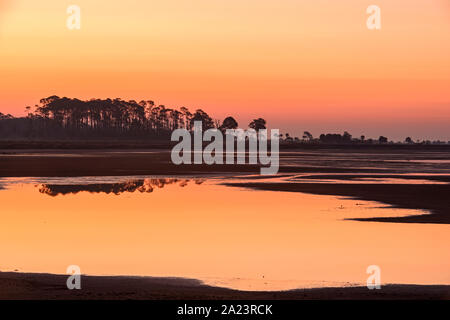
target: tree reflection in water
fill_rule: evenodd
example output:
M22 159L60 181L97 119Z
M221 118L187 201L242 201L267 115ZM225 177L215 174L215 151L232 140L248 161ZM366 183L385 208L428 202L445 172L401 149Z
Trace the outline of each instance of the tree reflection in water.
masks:
M38 185L40 194L41 193L53 196L71 194L76 194L83 191L94 193L104 193L108 194L112 193L118 195L125 192L133 192L138 191L142 193L149 193L153 192L154 188L164 188L164 186L171 184L177 184L181 187L187 186L189 181L193 181L197 184L201 184L206 180L201 178L191 179L167 178L148 178L144 179L131 180L119 183L107 183L85 184L68 184L64 185L58 184L42 184Z

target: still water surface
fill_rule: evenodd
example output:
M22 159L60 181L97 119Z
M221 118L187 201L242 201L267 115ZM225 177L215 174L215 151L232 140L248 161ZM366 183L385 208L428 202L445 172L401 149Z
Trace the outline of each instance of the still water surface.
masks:
M134 177L26 178L0 179L0 271L42 272L64 274L68 265L79 265L83 274L102 275L141 275L197 278L208 284L246 290L280 290L298 288L365 284L367 278L366 269L369 265L381 266L381 283L450 284L450 225L361 222L345 219L363 217L401 216L428 212L390 208L383 204L328 196L267 191L257 191L221 185L227 178L214 177L202 178Z

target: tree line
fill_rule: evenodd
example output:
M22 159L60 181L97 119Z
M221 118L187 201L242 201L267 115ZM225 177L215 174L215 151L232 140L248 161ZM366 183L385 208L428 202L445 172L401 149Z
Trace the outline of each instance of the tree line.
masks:
M200 108L192 112L186 106L177 109L155 104L153 100L142 100L138 102L134 100L112 99L98 99L82 100L75 98L53 96L41 99L39 104L32 107L26 106L26 117L14 117L9 114L0 113L0 139L50 139L54 140L67 139L100 139L105 138L128 139L167 139L175 129L182 128L192 130L195 121L201 121L203 129L217 128L222 131L238 128L238 123L232 116L228 116L222 121L213 118ZM329 133L322 134L316 139L309 131L304 131L302 138L293 137L288 132L279 136L281 143L324 144L383 144L394 143L385 136L381 136L377 139L366 139L364 135L356 138L346 131L342 134ZM262 118L256 118L249 123L248 127L257 130L266 129L266 121ZM403 143L410 144L445 144L450 142L432 141L413 141L412 137L407 137Z
M315 138L309 131L304 131L303 135L301 139L297 137L293 137L288 133L280 134L280 139L282 143L290 144L294 143L309 144L324 144L328 145L333 144L339 145L352 144L369 144L367 145L376 144L407 144L411 145L415 144L426 145L433 144L437 145L450 144L450 140L449 142L437 140L433 141L427 140L418 140L414 141L410 136L406 137L404 141L399 141L395 142L390 140L386 137L381 135L378 139L367 138L363 135L357 138L353 137L350 133L346 131L342 134L334 133L320 134L319 138Z
M95 138L110 137L133 138L157 137L165 138L169 136L173 130L180 128L192 130L194 121L201 121L204 130L215 128L222 130L238 128L238 123L233 117L229 116L222 121L214 119L201 109L191 112L186 106L176 109L156 104L150 100L143 100L138 102L134 100L112 99L98 99L82 100L75 98L59 97L54 95L40 100L40 104L33 107L26 106L27 117L18 118L8 115L0 114L0 131L2 137L55 138ZM253 120L248 126L257 130L266 128L266 121L261 118Z

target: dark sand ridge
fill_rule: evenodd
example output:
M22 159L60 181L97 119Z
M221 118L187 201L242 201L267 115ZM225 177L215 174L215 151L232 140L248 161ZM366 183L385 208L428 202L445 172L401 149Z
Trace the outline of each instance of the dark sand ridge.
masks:
M41 300L54 299L68 300L73 299L158 299L174 300L183 299L287 299L295 300L300 299L446 299L450 299L450 286L444 285L385 285L379 290L370 290L366 287L324 288L269 292L247 291L241 291L203 285L199 280L178 278L134 277L122 276L81 276L81 290L68 290L66 286L67 275L40 274L32 273L0 272L0 299L37 299Z
M338 180L357 181L363 179L375 179L373 178L382 179L394 179L417 180L425 180L442 182L446 182L450 183L450 175L424 175L416 174L412 175L390 174L358 174L346 175L340 174L326 175L316 174L314 175L305 175L297 177L291 180L296 180L300 181L304 179L313 180Z

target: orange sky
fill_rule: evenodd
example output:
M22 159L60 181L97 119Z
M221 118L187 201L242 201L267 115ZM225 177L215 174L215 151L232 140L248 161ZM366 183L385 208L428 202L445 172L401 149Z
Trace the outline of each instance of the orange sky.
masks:
M121 97L125 99L151 99L171 107L187 106L193 109L200 107L217 119L233 114L244 128L252 117L263 116L271 125L295 136L308 129L315 135L325 132L349 130L353 134L377 137L382 134L396 140L407 137L450 140L450 2L446 0L327 0L155 0L151 1L127 0L39 0L0 0L0 112L21 115L26 105L34 105L39 99L53 94L86 99L92 98ZM376 3L381 9L382 30L368 30L366 26L366 7ZM67 30L66 25L66 8L70 3L81 7L81 30Z

